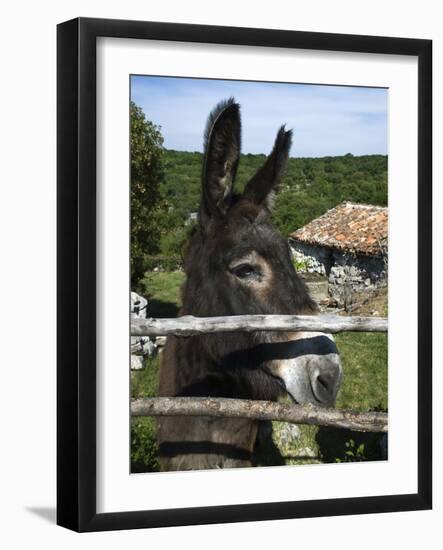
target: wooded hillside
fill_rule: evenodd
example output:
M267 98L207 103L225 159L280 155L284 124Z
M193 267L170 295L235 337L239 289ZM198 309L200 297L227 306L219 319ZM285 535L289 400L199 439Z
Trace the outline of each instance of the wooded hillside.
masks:
M184 152L164 149L161 128L147 120L142 110L131 101L131 277L134 288L145 272L157 268L173 271L181 266L184 246L193 225L201 194L202 154L197 152ZM355 156L348 154L340 157L306 158L290 158L286 175L276 199L272 216L275 226L286 236L345 200L358 203L368 203L383 206L387 204L387 155ZM243 154L240 160L235 187L238 193L266 160L265 154Z
M286 235L322 214L344 200L381 205L387 205L387 156L382 155L356 156L349 154L340 157L306 158L290 158L286 176L276 200L273 219L278 228ZM164 179L161 185L161 192L168 203L170 210L175 212L176 224L182 223L188 218L190 213L197 210L200 195L202 154L195 152L185 152L166 150L164 154ZM265 160L265 155L246 154L241 156L235 189L240 190Z

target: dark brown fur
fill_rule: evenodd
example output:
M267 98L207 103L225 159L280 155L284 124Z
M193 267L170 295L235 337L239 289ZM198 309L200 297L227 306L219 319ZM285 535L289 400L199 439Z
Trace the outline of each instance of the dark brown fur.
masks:
M240 122L239 107L232 99L219 105L210 116L206 132L202 195L198 222L188 244L184 265L186 280L182 289L182 308L179 315L212 316L246 314L284 314L313 313L316 308L293 267L287 242L271 225L269 214L273 194L281 180L287 163L292 133L280 128L272 152L263 166L248 184L242 196L234 193L233 186L240 153ZM266 368L266 359L257 352L262 344L276 340L273 333L258 332L253 334L241 333L215 334L187 337L168 337L162 360L159 388L159 396L207 396L275 400L285 391L281 381ZM161 465L163 470L179 470L247 466L251 464L259 423L255 420L199 417L163 417L158 419L158 438ZM244 350L255 350L249 362ZM254 258L244 264L236 265L243 258Z

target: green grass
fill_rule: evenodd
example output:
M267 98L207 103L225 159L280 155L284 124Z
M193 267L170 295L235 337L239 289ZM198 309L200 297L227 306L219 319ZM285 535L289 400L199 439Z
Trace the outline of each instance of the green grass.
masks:
M131 398L153 397L156 395L157 387L157 381L159 366L159 356L152 359L150 358L145 359L145 368L131 372Z
M147 272L137 286L136 291L148 299L148 307L149 315L155 317L176 317L180 307L180 288L184 280L184 272ZM159 467L157 459L157 447L155 435L155 421L153 417L136 417L131 419L131 472L158 471ZM145 359L145 368L131 373L131 398L156 397L159 362L158 357L154 359Z
M337 399L337 408L363 411L388 411L387 348L387 335L374 333L342 333L335 336L341 356L344 372L344 380ZM281 422L273 422L273 439L285 459L286 464L301 464L377 460L382 458L379 442L380 434L368 434L339 429L303 425L299 425L299 437L283 444L281 439L288 426ZM149 299L149 314L156 317L171 317L176 316L180 306L180 288L185 276L181 272L147 273L138 286L137 291ZM131 448L132 471L158 471L157 452L155 437L155 423L153 418L138 418L132 419ZM147 360L146 368L131 374L131 397L150 397L156 395L159 362L157 358L153 360ZM262 460L257 461L259 465L268 465L270 456L275 457L275 450L272 446L262 450Z
M131 420L131 471L135 473L149 471L158 471L159 467L157 456L157 448L155 428L155 419L152 417L133 417ZM159 363L159 357L152 359L145 359L145 368L131 373L131 398L155 397L157 390L157 382Z
M352 333L348 332L335 335L336 343L340 353L345 375L343 383L337 401L337 408L350 408L362 411L381 410L387 410L388 405L387 400L388 381L387 376L387 334L373 333Z
M180 288L184 280L184 272L176 271L178 272L147 272L137 285L136 292L147 298L149 303L148 310L151 317L176 317L181 306L180 292Z

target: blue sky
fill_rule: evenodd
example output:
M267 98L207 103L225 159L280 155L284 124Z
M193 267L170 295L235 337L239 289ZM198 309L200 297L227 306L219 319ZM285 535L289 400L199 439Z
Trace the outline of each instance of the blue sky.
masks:
M284 124L293 129L294 137L290 155L296 157L313 156L311 157L342 155L350 152L355 155L387 153L387 115L388 93L387 89L355 87L217 80L140 76L131 76L131 99L143 109L147 118L161 127L165 148L186 151L202 151L203 133L207 116L212 108L222 99L232 96L241 104L242 128L242 153L269 153L279 127Z

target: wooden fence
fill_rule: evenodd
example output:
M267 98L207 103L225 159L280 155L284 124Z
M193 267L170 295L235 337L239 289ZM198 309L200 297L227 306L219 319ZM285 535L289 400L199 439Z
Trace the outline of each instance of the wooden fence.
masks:
M156 398L135 399L131 401L131 416L207 416L251 418L261 420L275 420L303 424L314 424L324 426L331 426L365 432L388 432L388 414L380 412L361 413L348 410L331 409L310 405L289 405L266 401L214 398L174 397L160 397ZM348 331L357 332L388 332L388 322L386 318L366 317L348 317L332 315L305 316L281 315L244 315L240 316L214 317L203 318L187 316L171 319L131 319L131 336L154 336L175 335L183 337L217 332L296 331L336 333Z

